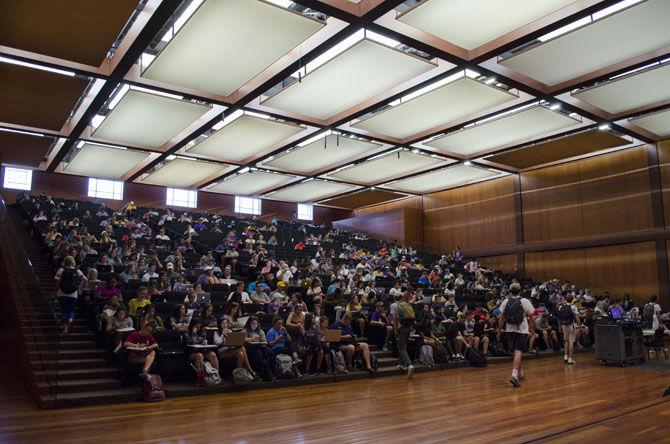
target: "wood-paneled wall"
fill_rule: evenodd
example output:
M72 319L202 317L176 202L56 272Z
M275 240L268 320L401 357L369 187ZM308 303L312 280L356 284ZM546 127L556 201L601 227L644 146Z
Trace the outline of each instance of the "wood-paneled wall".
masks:
M422 210L423 208L423 200L421 196L415 196L392 202L374 205L354 210L354 215L357 216L376 213L383 212L400 208L406 208Z
M87 200L88 178L79 176L33 171L32 193L38 194L43 193L57 197ZM127 202L131 200L141 206L165 208L166 187L134 183L124 183L124 201L108 200L102 200L107 205L113 208L120 208ZM198 210L230 215L234 215L234 196L200 191L198 195ZM263 199L261 207L263 215L270 215L285 220L294 220L297 212L296 204ZM347 218L351 216L352 211L327 207L314 206L314 223L319 224ZM18 191L2 188L2 197L9 203L14 203Z
M658 274L654 241L586 248L525 253L525 269L527 275L539 280L548 280L554 278L570 281L581 288L590 288L596 295L607 291L617 298L628 292L637 302L644 302L653 294L659 294Z
M521 174L524 242L529 243L649 230L654 228L647 153L645 146L527 172Z
M518 264L517 263L517 255L513 254L508 255L478 257L479 264L487 269L500 270L507 273L513 273Z
M424 196L424 240L429 249L436 252L453 250L457 245L466 250L486 248L516 244L516 236L514 193L514 178L510 176L467 186L430 194Z
M398 243L402 245L408 245L420 249L424 249L423 234L423 214L421 210L410 208L395 208L395 209L367 214L357 215L352 218L333 222L334 227L347 229L364 232L384 240Z
M665 227L670 227L670 139L657 143L659 167L661 179L662 194L662 198L664 205L664 215Z

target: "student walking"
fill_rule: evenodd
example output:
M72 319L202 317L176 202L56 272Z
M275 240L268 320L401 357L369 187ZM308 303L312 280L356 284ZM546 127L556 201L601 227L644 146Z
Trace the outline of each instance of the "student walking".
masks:
M574 365L573 354L574 346L576 339L577 326L580 324L580 319L578 309L572 304L573 296L569 294L561 298L561 300L558 311L558 318L561 328L564 340L564 364Z
M514 354L512 373L508 381L513 387L521 387L521 382L525 377L521 367L522 353L528 350L529 340L529 334L534 331L534 323L532 318L532 314L534 310L532 303L527 299L520 296L521 288L519 284L515 282L510 285L510 291L511 295L502 303L500 308L501 314L499 320L499 326L497 338L500 342L504 327L507 342L508 350Z
M414 367L407 351L410 336L415 320L415 313L412 305L410 302L413 292L409 287L404 293L401 300L392 304L391 309L393 320L393 328L396 339L400 363L399 367L402 371L406 371L409 379L413 377L414 371Z

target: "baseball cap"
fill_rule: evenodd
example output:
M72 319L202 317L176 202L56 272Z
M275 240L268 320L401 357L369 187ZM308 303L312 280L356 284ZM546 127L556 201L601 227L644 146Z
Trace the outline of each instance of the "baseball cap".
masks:
M174 264L172 262L168 262L166 265L166 268L171 269L169 268L174 268Z

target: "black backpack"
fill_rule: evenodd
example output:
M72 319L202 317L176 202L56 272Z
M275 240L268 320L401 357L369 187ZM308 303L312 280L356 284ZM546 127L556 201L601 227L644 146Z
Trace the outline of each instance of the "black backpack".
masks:
M520 297L511 297L507 300L503 314L505 319L506 323L514 325L519 325L523 322L524 318L524 312L522 304Z
M59 288L63 294L69 294L73 293L77 291L79 287L79 279L78 275L77 270L70 268L65 268L61 274L59 282Z
M564 303L566 304L561 305L558 311L558 317L560 325L571 325L574 321L574 314L572 308L570 304Z
M465 357L471 366L476 367L486 367L487 362L484 354L479 350L469 346L466 350Z

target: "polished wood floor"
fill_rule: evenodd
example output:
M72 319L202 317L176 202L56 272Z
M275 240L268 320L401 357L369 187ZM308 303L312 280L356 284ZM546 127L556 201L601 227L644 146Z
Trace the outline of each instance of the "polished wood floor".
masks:
M138 403L56 410L38 410L8 371L0 369L0 443L118 442L139 443L167 442L280 443L306 442L383 443L432 442L570 442L670 442L670 398L662 398L661 393L670 383L670 369L656 369L603 367L589 354L580 354L576 367L565 366L560 358L542 358L526 363L527 380L521 389L507 386L509 364L496 364L484 369L466 368L418 374L411 382L400 376L338 383L166 400L156 404Z

